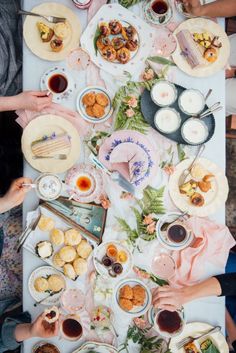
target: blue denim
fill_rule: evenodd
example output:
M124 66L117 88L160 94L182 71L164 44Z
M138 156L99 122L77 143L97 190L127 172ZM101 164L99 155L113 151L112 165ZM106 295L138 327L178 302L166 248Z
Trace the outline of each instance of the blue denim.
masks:
M0 324L0 353L2 353L9 350L14 350L20 346L21 342L17 342L15 338L15 329L18 324L23 323L27 323L31 322L31 318L29 314L30 313L25 312L14 316L15 317L6 317L6 318L1 326ZM9 298L0 301L0 316L9 308L18 303L20 299L14 298Z
M236 323L236 296L227 296L226 299L226 306L229 312L235 323ZM236 253L230 253L228 259L226 266L226 273L235 273L236 271Z

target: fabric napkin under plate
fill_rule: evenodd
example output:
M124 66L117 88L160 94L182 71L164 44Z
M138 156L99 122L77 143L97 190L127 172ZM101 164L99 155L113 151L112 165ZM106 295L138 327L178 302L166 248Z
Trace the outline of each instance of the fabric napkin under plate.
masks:
M42 110L41 112L38 112L26 110L17 110L16 113L18 117L16 121L23 129L27 126L30 121L41 115L50 114L52 114L60 116L64 118L70 122L78 131L80 135L81 136L85 136L89 132L91 125L83 120L78 113L53 102L50 107Z
M191 285L198 282L201 279L205 277L207 263L213 263L216 267L224 269L228 258L229 251L236 243L228 228L224 225L218 224L214 221L207 218L191 217L186 223L192 230L195 237L195 240L192 245L180 251L173 252L172 255L175 261L177 270L175 276L170 281L172 285L178 286Z

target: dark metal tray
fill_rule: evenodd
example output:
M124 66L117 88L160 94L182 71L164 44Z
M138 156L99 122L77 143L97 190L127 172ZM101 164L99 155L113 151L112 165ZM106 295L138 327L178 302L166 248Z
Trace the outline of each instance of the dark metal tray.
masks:
M151 127L158 131L162 135L178 143L182 144L191 145L182 138L181 133L181 129L182 125L190 116L183 113L180 109L178 105L178 97L186 88L175 84L178 94L178 96L175 102L170 106L176 109L180 114L181 120L181 124L178 130L172 133L167 134L162 132L155 126L154 121L154 117L156 112L161 108L152 101L150 93L146 88L141 96L141 111L145 119ZM215 120L213 114L201 119L205 122L208 129L208 136L205 142L208 142L212 137L214 133L215 129ZM205 111L208 107L206 104L204 109Z

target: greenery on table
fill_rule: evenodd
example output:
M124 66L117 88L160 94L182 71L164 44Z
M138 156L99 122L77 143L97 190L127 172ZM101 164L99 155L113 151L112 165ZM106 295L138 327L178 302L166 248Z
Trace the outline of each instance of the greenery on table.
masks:
M186 154L181 144L177 144L178 157L180 162L187 158L186 155Z
M144 0L118 0L119 4L126 8L130 8L129 7L137 4L143 1Z
M155 231L153 232L148 231L148 226L150 223L145 224L144 221L145 217L148 216L150 217L151 214L164 214L165 210L163 202L164 191L165 187L159 188L161 189L156 189L148 185L143 192L143 198L137 201L137 207L131 207L131 211L132 210L136 219L136 229L132 229L126 221L126 220L121 218L117 218L118 222L120 225L122 231L126 232L128 236L128 240L134 248L136 246L136 242L138 238L140 238L146 241L153 241L156 237ZM152 216L152 221L157 223L158 219L154 216Z
M168 66L176 66L176 64L172 61L163 57L159 56L150 56L152 57L148 57L147 60L152 62Z
M133 326L129 326L127 333L127 336L125 341L121 346L119 350L119 352L123 351L124 350L128 353L129 353L129 341L131 341L136 344L140 344L140 353L154 353L161 352L162 344L164 340L162 338L158 338L156 335L151 337L147 337L147 334L151 328L152 327L141 329L135 325Z
M148 279L150 280L159 286L162 286L170 284L165 280L161 279L152 273L148 272L144 269L138 266L134 266L133 268L134 272L139 276L137 277Z
M101 30L100 29L98 25L94 36L93 42L96 55L97 55L98 48L97 45L97 41L101 34Z

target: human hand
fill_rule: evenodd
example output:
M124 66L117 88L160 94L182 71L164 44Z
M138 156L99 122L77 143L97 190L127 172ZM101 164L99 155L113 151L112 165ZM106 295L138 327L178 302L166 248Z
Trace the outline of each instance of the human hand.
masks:
M5 195L0 199L0 213L6 212L7 211L21 204L24 200L25 196L30 189L27 187L22 186L22 184L27 183L32 183L31 179L26 177L22 177L13 181L9 189Z
M183 4L187 13L188 13L195 16L201 16L202 14L202 6L200 2L200 0L183 0Z
M44 316L42 313L31 325L31 337L35 337L48 338L53 337L58 335L59 329L59 322L57 321L54 323L50 324L44 320Z
M25 109L33 111L40 111L48 107L49 107L52 102L52 95L51 93L48 97L47 95L48 91L25 91L15 96L15 100L16 100L15 104L17 108L15 109Z
M153 295L152 302L154 306L155 307L159 309L164 309L170 311L174 311L180 309L181 309L182 305L188 301L187 298L184 288L174 288L167 285L165 286L159 287L155 289Z

